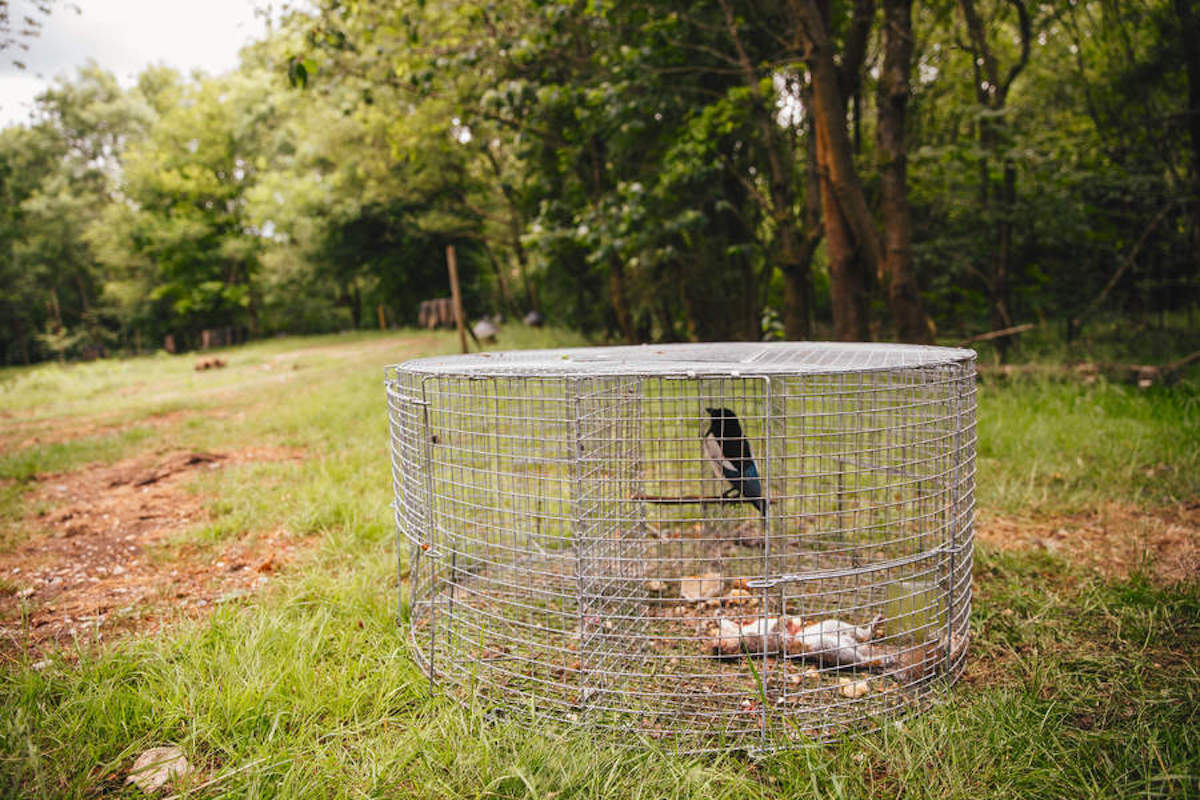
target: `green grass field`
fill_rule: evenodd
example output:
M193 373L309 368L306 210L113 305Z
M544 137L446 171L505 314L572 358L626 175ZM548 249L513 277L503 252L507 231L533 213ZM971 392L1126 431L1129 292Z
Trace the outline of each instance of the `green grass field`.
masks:
M1069 548L1007 545L982 535L977 550L972 646L967 673L943 706L847 742L751 759L743 753L697 757L669 755L650 743L609 741L582 731L531 730L519 719L498 719L431 696L396 627L397 580L382 366L418 355L454 351L452 335L408 332L272 340L224 351L225 369L196 373L190 355L0 370L0 719L0 797L140 796L122 783L137 754L154 745L177 744L197 770L172 788L188 797L796 798L1200 797L1200 584L1194 572L1180 580L1159 564L1200 543L1200 386L1194 373L1175 385L1141 390L1119 384L1023 379L981 385L978 499L982 529L995 521L1047 530L1078 524L1104 506L1138 510L1141 519L1161 518L1174 550L1155 549L1154 528L1104 531L1145 551L1129 568L1099 573ZM252 590L198 606L153 594L129 605L115 634L84 626L71 636L40 640L32 622L48 612L14 560L40 545L67 546L55 526L53 486L84 470L182 451L234 454L248 449L296 454L288 458L229 458L222 468L189 472L173 489L206 511L146 552L159 571L181 562L209 567L237 545L269 558L271 542L287 540L295 549ZM505 348L581 343L571 334L505 329Z

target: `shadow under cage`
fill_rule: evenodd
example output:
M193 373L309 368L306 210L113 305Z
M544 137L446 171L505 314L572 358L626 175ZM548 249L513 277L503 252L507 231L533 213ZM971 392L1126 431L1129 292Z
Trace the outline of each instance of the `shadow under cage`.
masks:
M406 617L413 651L436 689L489 708L621 732L625 740L664 739L681 749L770 748L831 739L923 705L963 670L969 630L976 410L974 356L971 350L903 345L808 343L732 343L526 351L419 359L389 368L386 382L401 569L408 566Z

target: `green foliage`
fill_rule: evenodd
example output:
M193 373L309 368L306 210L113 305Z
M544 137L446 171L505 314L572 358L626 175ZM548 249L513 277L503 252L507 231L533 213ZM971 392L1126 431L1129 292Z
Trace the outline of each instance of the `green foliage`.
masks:
M229 75L185 78L164 67L148 68L128 90L94 64L42 95L35 123L0 131L0 363L154 348L170 334L178 347L196 346L204 329L225 328L250 335L355 328L412 322L420 300L448 295L444 247L455 245L469 314L543 312L600 340L759 339L764 315L788 317L797 247L817 223L806 95L811 88L790 5L769 0L641 4L368 2L292 7ZM1002 65L1021 65L1019 5L1029 13L1029 56L1000 105L982 98L961 15L944 5L918 3L907 160L917 278L937 329L961 339L988 328L998 295L1006 293L1013 322L1050 320L1084 336L1097 312L1143 319L1196 306L1200 169L1189 135L1188 41L1180 34L1179 4L1158 0L1088 2L980 3L984 34ZM867 69L846 118L869 202L878 202L880 174L874 145L876 73ZM809 259L817 335L829 332L831 277L819 249ZM840 0L829 7L839 44L852 28L855 4ZM878 338L889 336L883 282L870 285ZM883 36L874 17L865 46L877 53ZM1008 253L1006 287L996 278L1000 245Z

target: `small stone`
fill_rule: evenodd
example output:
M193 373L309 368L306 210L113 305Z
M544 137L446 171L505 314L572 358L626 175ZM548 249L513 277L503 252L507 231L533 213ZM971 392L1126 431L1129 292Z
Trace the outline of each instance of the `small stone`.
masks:
M857 699L869 693L870 689L867 681L851 681L848 679L844 678L838 683L842 683L840 691L843 696L852 699Z
M152 748L142 753L135 762L126 780L126 784L134 784L146 794L154 794L175 777L188 774L191 769L181 750L174 746Z
M646 588L649 593L659 594L663 593L666 589L664 582L657 580L652 580L646 583Z
M699 576L690 576L680 579L680 593L684 600L697 601L714 597L721 592L723 582L721 576L713 571Z

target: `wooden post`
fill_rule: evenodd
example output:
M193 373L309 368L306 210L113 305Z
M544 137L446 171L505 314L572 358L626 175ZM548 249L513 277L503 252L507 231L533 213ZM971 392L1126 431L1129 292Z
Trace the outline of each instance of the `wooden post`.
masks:
M461 349L464 354L468 352L468 346L457 269L456 253L453 245L448 245L446 254L452 295L452 301L456 324L460 340Z
M384 307L382 303L377 305L377 313L379 325L381 331L386 330L386 325Z

